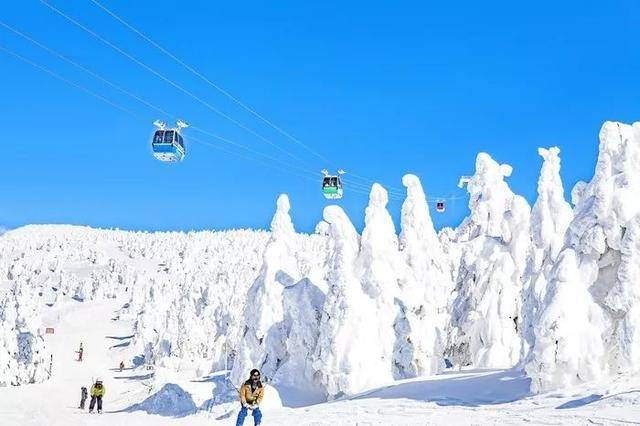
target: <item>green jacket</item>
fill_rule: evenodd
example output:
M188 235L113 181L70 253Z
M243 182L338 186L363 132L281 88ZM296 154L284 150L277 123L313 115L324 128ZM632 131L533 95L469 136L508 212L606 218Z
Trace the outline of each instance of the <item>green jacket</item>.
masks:
M104 385L93 384L90 390L90 395L93 397L103 397L105 394L105 389Z

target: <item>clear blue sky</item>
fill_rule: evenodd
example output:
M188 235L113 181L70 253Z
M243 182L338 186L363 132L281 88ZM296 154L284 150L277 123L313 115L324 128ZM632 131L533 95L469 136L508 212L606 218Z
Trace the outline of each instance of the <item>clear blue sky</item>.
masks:
M592 1L485 2L467 1L366 2L236 1L231 2L174 0L144 1L101 0L105 5L241 99L341 167L399 188L405 172L419 175L428 194L466 195L455 187L459 176L472 173L476 154L481 150L515 167L509 185L533 204L540 163L536 147L560 145L566 193L577 180L591 178L597 151L597 135L602 122L608 119L630 122L640 120L640 3L634 0ZM214 229L268 226L278 193L290 194L293 220L299 230L312 231L326 203L315 183L192 142L184 163L166 166L150 156L149 138L157 114L1 28L0 43L129 108L147 120L137 120L0 52L0 113L3 125L0 162L0 224L10 227L31 223L67 223L127 229L164 230ZM4 3L0 18L124 87L206 129L285 161L287 157L247 132L241 130L79 30L35 0ZM87 1L50 0L54 4L121 47L279 145L305 158L315 171L326 165L256 120L144 42ZM362 226L366 197L348 190L341 203L357 226ZM467 212L466 198L448 206L446 214L433 214L437 226L457 225ZM397 219L401 202L395 201L388 206Z

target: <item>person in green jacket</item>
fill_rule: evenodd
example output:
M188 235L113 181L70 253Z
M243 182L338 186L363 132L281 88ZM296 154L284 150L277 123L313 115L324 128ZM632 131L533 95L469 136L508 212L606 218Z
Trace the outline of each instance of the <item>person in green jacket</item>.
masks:
M96 381L91 387L90 391L91 399L89 407L89 413L92 413L97 401L97 412L100 413L102 412L102 399L105 394L105 388L102 383L101 379L96 379Z

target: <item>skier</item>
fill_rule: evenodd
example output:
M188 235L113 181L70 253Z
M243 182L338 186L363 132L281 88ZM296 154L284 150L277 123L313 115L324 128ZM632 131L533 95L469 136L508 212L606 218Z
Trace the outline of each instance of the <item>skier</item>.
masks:
M239 391L240 401L242 406L237 418L236 426L242 426L249 410L252 410L252 414L254 419L254 425L258 426L261 422L262 414L259 407L264 395L264 387L260 379L260 373L256 368L250 371L250 377L241 387Z
M122 372L125 366L124 362L122 360L119 365L119 371Z
M97 401L97 412L102 414L102 399L105 394L105 388L102 383L101 379L96 379L95 383L92 386L90 390L91 398L89 409L89 413L92 413Z
M81 388L81 399L79 408L82 409L86 408L85 407L85 403L88 396L87 388L83 386Z
M81 362L82 362L83 356L83 346L82 341L80 344L79 351L77 351L78 355L78 361Z

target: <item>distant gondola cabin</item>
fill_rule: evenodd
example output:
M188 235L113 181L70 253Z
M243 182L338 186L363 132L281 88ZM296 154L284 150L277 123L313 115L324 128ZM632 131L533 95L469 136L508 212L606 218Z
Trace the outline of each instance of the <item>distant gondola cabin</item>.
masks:
M153 156L162 162L178 162L183 160L186 154L182 135L175 129L166 130L162 129L159 129L155 131L152 141Z
M325 198L330 199L341 199L343 195L343 188L341 180L339 176L324 176L322 184L322 191Z

